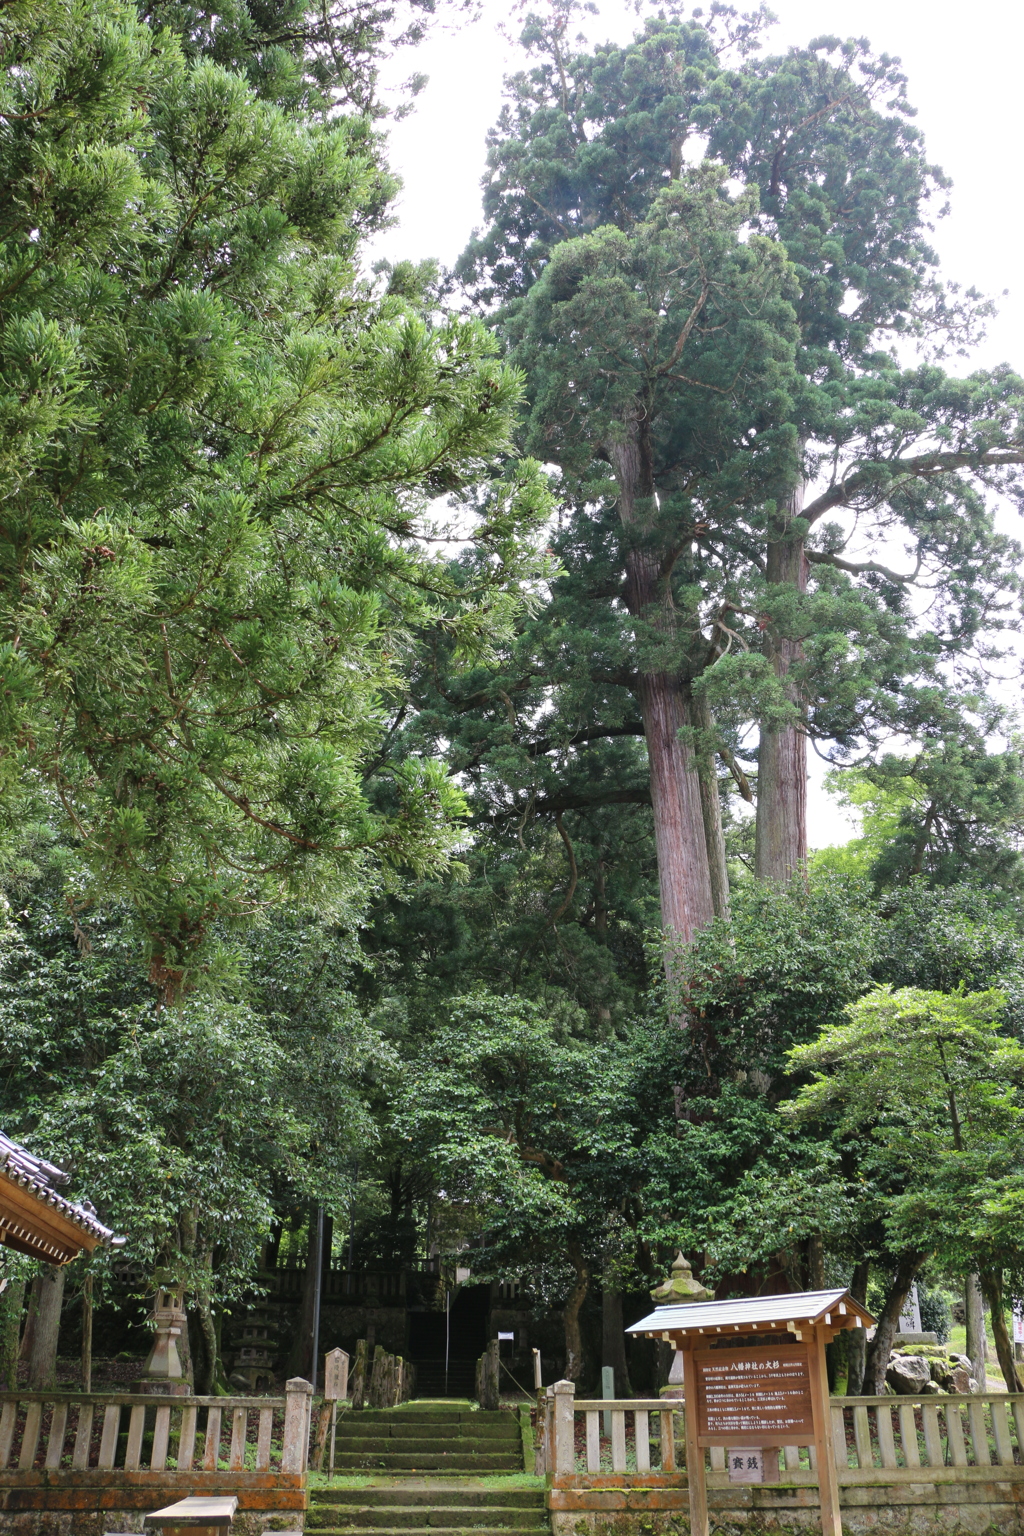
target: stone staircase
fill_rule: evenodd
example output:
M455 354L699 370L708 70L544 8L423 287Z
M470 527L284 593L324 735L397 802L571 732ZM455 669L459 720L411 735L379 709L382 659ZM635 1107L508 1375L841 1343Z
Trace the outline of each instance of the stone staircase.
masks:
M459 1402L413 1402L393 1410L346 1414L339 1420L335 1468L346 1480L363 1474L368 1480L359 1486L313 1488L305 1527L310 1536L433 1536L438 1530L468 1536L547 1536L548 1525L543 1488L501 1487L501 1474L523 1474L523 1451L518 1415L512 1412L481 1412Z
M524 1471L522 1445L518 1415L510 1411L485 1412L473 1409L468 1403L445 1401L434 1403L414 1400L395 1409L344 1413L338 1419L335 1467L341 1474L378 1473L409 1475L456 1473L462 1476Z

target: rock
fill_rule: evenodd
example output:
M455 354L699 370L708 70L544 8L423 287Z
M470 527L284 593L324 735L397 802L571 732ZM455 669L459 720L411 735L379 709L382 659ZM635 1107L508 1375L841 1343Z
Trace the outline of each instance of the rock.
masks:
M886 1380L899 1395L916 1395L939 1390L938 1385L932 1381L929 1361L918 1356L893 1355L890 1359L886 1372Z
M945 1386L951 1372L949 1362L945 1360L930 1359L925 1362L928 1364L932 1380L936 1382L941 1386Z
M921 1389L922 1395L926 1395L941 1394L943 1390L941 1386L935 1381L929 1380Z
M950 1358L953 1363L954 1367L960 1367L970 1373L971 1367L971 1360L964 1354L951 1354Z
M967 1370L959 1366L950 1373L946 1387L948 1391L957 1394L967 1394L973 1392L976 1386Z
M228 1384L238 1390L250 1390L250 1385L249 1376L239 1371L234 1371L228 1378Z
M968 1389L971 1394L977 1394L979 1391L979 1386L977 1380L972 1377L969 1380L969 1385Z

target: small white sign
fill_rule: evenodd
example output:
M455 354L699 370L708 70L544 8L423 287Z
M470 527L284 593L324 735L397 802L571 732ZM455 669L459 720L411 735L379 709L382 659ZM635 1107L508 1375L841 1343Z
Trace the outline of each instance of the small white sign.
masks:
M726 1452L728 1460L729 1478L730 1483L743 1483L747 1484L763 1482L763 1452L761 1448L728 1447Z
M498 1341L514 1341L515 1336L513 1331L505 1332L500 1330L497 1335Z
M1013 1305L1013 1343L1018 1344L1024 1344L1024 1302L1015 1301Z

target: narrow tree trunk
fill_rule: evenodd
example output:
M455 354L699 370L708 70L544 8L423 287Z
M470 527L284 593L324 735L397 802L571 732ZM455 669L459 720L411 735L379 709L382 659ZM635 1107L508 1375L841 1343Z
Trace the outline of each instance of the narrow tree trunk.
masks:
M57 1353L61 1311L65 1280L65 1269L47 1265L38 1278L39 1284L38 1299L34 1333L29 1361L29 1391L51 1391L56 1385Z
M716 917L729 918L729 886L716 765L716 754L709 749L697 749L696 762L713 910ZM711 733L715 727L710 709L704 698L691 696L688 701L688 712L692 728L702 733Z
M317 1208L315 1204L309 1206L306 1260L298 1325L290 1359L289 1375L310 1379L312 1358L317 1248Z
M625 1338L621 1292L606 1285L602 1290L602 1366L613 1368L615 1377L615 1396L623 1399L632 1395L625 1352Z
M1008 1393L1021 1393L1024 1389L1016 1369L1012 1340L1006 1325L1003 1296L1003 1276L1001 1270L990 1270L981 1273L979 1277L982 1291L989 1307L996 1355Z
M568 1256L575 1270L576 1278L564 1305L563 1315L566 1352L565 1379L575 1381L579 1379L583 1369L583 1351L579 1315L589 1287L589 1269L579 1243L571 1242L568 1246Z
M90 1272L83 1277L82 1288L82 1341L81 1352L82 1392L91 1393L93 1310L93 1277Z
M910 1252L901 1257L876 1327L875 1337L868 1352L864 1383L866 1395L880 1395L884 1393L886 1372L900 1315L913 1284L915 1276L926 1255L922 1252Z
M218 1352L216 1327L209 1298L203 1295L197 1296L196 1313L202 1345L202 1357L201 1368L196 1370L197 1395L212 1395L216 1389Z
M966 1337L965 1352L971 1362L971 1374L978 1383L978 1391L984 1393L987 1389L987 1345L984 1321L984 1306L981 1285L977 1272L967 1275L965 1286L965 1315Z
M18 1370L21 1326L26 1287L24 1280L10 1280L0 1296L0 1391L16 1391L18 1386Z
M806 865L807 760L806 736L801 720L776 728L762 727L759 743L757 801L755 832L755 873L758 878L782 885ZM808 567L802 538L769 542L767 549L766 581L800 594L806 591ZM785 683L792 666L802 655L801 643L779 634L774 624L770 622L766 632L767 653L794 706L802 707L797 689ZM801 516L804 491L802 482L792 496L789 510L791 518Z
M863 1390L866 1356L867 1332L865 1328L859 1327L848 1331L848 1363L847 1396L860 1396ZM866 1304L867 1285L871 1266L867 1260L855 1265L849 1289L852 1298L862 1305Z
M31 1356L35 1334L39 1303L40 1283L41 1277L37 1272L29 1284L25 1320L20 1343L19 1360L26 1363Z

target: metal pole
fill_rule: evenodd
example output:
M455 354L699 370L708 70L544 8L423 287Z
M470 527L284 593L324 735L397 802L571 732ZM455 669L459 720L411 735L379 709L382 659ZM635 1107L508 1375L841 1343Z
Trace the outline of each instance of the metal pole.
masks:
M323 1258L323 1236L324 1214L323 1207L318 1205L315 1253L315 1264L312 1345L312 1363L311 1378L314 1396L317 1388L320 1324Z
M446 1289L446 1340L445 1363L445 1396L449 1396L448 1389L449 1357L450 1333L450 1291Z

